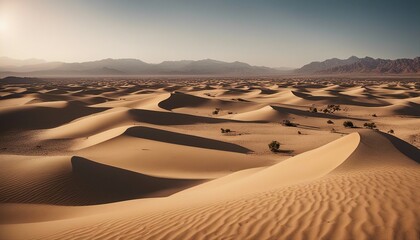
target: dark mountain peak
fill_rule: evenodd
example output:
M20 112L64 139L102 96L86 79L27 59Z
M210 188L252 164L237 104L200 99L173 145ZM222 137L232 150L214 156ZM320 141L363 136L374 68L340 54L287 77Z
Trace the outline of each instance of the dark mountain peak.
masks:
M322 62L313 62L304 66L296 71L297 73L306 74L331 74L354 73L372 73L389 74L412 73L420 73L420 57L412 59L403 58L394 60L377 58L377 59L367 56L363 58L359 58L355 56L352 56L347 59L342 60L336 58L328 59Z
M317 72L318 73L326 74L357 73L372 73L383 74L420 73L420 59L418 58L411 59L405 58L393 60L387 59L381 59L379 58L375 59L371 57L366 57L360 59L356 62L344 65L334 67L322 70Z
M309 64L305 65L301 68L296 70L297 73L310 74L336 67L351 64L358 61L359 59L358 57L352 56L347 59L341 60L342 59L334 58L328 59L322 62L312 62Z

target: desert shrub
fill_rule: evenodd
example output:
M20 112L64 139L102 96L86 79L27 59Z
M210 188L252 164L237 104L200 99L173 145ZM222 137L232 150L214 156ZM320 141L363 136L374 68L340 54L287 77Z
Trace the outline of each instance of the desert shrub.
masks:
M233 114L233 112L229 111L228 114Z
M332 112L339 111L341 110L340 105L336 105L332 104L333 105L328 105L327 108L331 109Z
M327 122L328 124L332 124L335 123L331 120L328 120Z
M394 130L392 129L391 128L388 132L388 133L393 134L394 134Z
M353 128L354 126L354 124L350 121L344 121L343 124L344 127L349 128Z
M298 125L295 123L293 123L289 120L283 120L283 125L286 126L292 127L296 127Z
M376 124L372 122L370 123L364 123L364 127L367 128L372 129L376 128Z
M302 134L299 130L298 133L300 136Z
M376 114L372 114L372 117L377 117L377 115Z
M230 133L231 131L232 130L228 129L221 128L221 133Z
M330 104L326 106L326 108L322 110L322 112L327 113L334 113L336 111L340 111L341 109L340 105Z
M268 146L270 150L270 151L274 152L278 152L280 147L280 143L277 141L273 140L269 145L268 143Z
M220 109L218 108L217 108L212 112L215 116L216 115L219 113Z
M310 112L317 113L318 111L319 110L315 107L313 106L312 105L309 109Z

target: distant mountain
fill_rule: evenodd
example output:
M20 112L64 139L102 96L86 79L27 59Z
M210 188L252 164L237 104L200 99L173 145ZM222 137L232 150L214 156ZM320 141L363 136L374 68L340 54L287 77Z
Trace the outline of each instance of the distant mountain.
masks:
M394 60L384 59L374 59L370 57L358 58L353 56L347 59L343 60L335 58L331 59L321 62L313 62L309 64L305 65L301 68L295 71L296 73L303 74L352 74L356 73L367 74L415 74L420 73L420 57L412 59L398 59Z
M321 71L320 73L334 74L343 73L368 73L391 74L399 74L420 73L420 57L412 59L398 59L394 60L384 59L375 59L368 57L360 59L354 63L346 65L340 66L325 70Z
M7 67L18 67L28 65L32 65L39 64L47 62L46 61L39 59L30 59L20 60L7 57L0 57L0 66Z
M238 62L226 62L209 59L194 61L190 60L174 61L167 61L157 64L151 64L135 59L102 59L104 60L76 63L64 63L60 62L48 63L49 62L20 66L4 66L0 63L0 72L8 72L9 75L28 76L71 76L128 75L246 75L268 75L281 74L282 71L271 68L259 66L252 66L246 63Z
M347 59L342 60L337 58L334 58L326 60L322 62L312 62L306 65L305 65L301 68L296 70L297 73L306 74L310 74L315 73L337 67L352 64L356 62L361 59L354 56L352 56Z

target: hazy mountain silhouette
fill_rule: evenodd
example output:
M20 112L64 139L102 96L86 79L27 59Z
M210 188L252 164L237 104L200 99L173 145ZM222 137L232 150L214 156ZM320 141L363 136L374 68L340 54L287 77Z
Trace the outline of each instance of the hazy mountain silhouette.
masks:
M280 74L283 72L277 69L259 66L252 66L246 63L238 62L226 62L209 59L194 61L189 60L173 61L167 61L157 64L150 64L137 59L102 59L104 60L75 63L70 63L56 62L52 63L46 62L33 65L13 66L0 64L0 72L6 72L10 75L53 76L71 76L94 75L245 75L263 75Z

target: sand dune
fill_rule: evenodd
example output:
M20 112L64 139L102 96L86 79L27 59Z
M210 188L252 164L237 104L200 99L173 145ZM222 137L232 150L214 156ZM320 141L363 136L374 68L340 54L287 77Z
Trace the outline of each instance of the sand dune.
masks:
M121 135L105 141L101 141L96 144L78 151L78 153L92 160L105 164L135 171L149 175L155 176L177 178L189 178L208 179L222 176L237 170L265 165L268 161L254 161L250 156L244 155L252 150L233 144L215 140L189 135L168 131L145 127L134 127L128 129ZM112 149L120 149L124 154ZM200 151L203 155L199 155Z
M243 113L236 114L231 117L231 119L243 121L252 121L275 122L281 122L284 120L297 117L303 117L331 119L356 119L351 117L345 117L335 114L329 114L309 112L308 109L297 109L290 106L284 105L269 105L271 106L266 106L260 109ZM356 120L364 120L360 118Z
M136 98L124 98L120 100L113 101L109 101L107 102L94 105L91 107L96 107L115 108L119 107L132 108L138 109L157 110L162 110L158 105L160 102L169 97L168 93L157 94L143 94L140 98L136 96Z
M96 114L92 114L84 118L80 118L74 121L56 128L50 129L46 131L45 137L58 139L63 138L77 138L86 137L100 133L105 131L111 129L128 124L128 122L133 121L130 117L129 113L129 109L123 108L115 108L113 109L107 110Z
M55 80L47 85L43 82L16 86L12 84L2 86L0 95L0 239L282 239L420 239L420 234L420 180L419 89L415 81L405 80L398 83L379 80L348 79L344 82L336 79L301 80L297 79L271 80L212 79L164 79ZM330 113L308 111L311 107L326 108L328 104L340 104L340 110ZM280 150L274 154L267 148L272 139L280 142ZM376 123L376 129L362 129L366 122ZM279 124L286 119L296 123L296 127ZM344 128L343 121L352 121L356 127ZM219 113L212 113L218 107Z
M189 114L166 112L155 111L135 109L130 109L129 112L132 117L135 121L152 124L159 125L183 125L203 123L218 123L229 122L229 120L210 117L197 116Z
M48 102L50 103L31 104L31 105L0 109L0 131L15 130L42 129L55 127L81 117L84 116L102 111L102 109L89 108L76 103L60 102ZM45 119L51 119L48 121Z
M199 183L199 181L191 180L158 178L98 163L76 156L70 159L67 157L50 157L46 159L41 157L26 157L8 156L2 163L1 196L0 201L4 203L29 203L63 205L88 205L106 203L145 197L160 196L166 196L189 186Z
M227 115L228 113L237 112L249 111L251 109L255 109L260 105L255 103L250 102L238 101L231 101L205 98L179 92L175 92L170 95L170 97L162 101L158 105L162 108L170 111L174 111L174 110L186 113L191 113L205 115L211 115L215 109L221 109L218 111L218 115Z
M322 147L264 169L246 170L185 191L164 199L143 203L148 211L142 210L142 202L128 202L119 208L119 213L86 216L68 219L61 223L56 222L60 233L51 235L50 238L92 238L96 236L107 239L112 238L117 231L120 237L135 238L167 238L171 239L186 238L202 239L234 236L246 239L263 238L346 238L370 238L378 235L375 228L366 227L377 224L384 226L379 237L416 239L418 232L416 224L419 220L415 213L419 210L415 200L418 196L418 164L406 157L402 166L401 159L388 158L385 162L354 169L359 163L375 153L364 151L365 145L376 143L370 150L379 151L382 143L388 144L387 149L383 154L401 154L398 145L394 146L387 138L375 132L354 133ZM3 225L3 230L9 230L17 227L29 229L45 226L52 222ZM48 235L45 231L34 230L35 234L44 238ZM406 217L397 222L398 213L402 211L406 213ZM278 216L274 222L268 216ZM177 225L180 221L188 224ZM133 211L134 206L141 208ZM401 187L401 180L406 184ZM160 207L163 203L168 207Z

